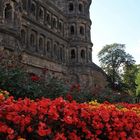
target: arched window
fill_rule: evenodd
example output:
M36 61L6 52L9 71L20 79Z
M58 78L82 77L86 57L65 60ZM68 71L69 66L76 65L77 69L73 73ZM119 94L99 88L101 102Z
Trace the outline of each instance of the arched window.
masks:
M36 6L33 2L31 5L31 13L34 17L36 14Z
M90 48L89 53L89 61L92 61L92 50Z
M70 28L70 34L73 35L74 35L75 31L73 24Z
M53 23L52 21L53 26L52 24L53 28L57 28L57 23L56 18L53 18Z
M47 13L46 19L48 24L50 25L51 23L51 17L49 13Z
M58 26L60 31L62 30L62 22L59 21L59 22Z
M73 3L69 3L69 10L71 13L74 9L74 7Z
M83 6L80 2L79 7L79 12L83 12Z
M43 50L44 46L44 41L42 37L40 37L39 40L39 50Z
M39 18L40 20L44 20L44 10L41 8L39 8Z
M80 34L83 35L84 35L84 27L82 26L80 26Z
M71 51L71 59L75 59L76 57L75 50L73 48Z
M32 34L30 36L30 43L31 47L34 47L35 45L35 36L36 35Z
M49 54L51 45L50 41L47 41L47 51Z
M85 59L85 50L81 50L81 58L84 59Z
M60 60L63 60L63 50L64 49L60 48Z
M57 46L58 45L54 44L54 57L57 58Z
M26 44L26 33L24 29L22 29L21 32L21 40L23 44Z
M13 14L12 6L10 4L6 4L5 11L5 20L8 21L12 21L12 12Z

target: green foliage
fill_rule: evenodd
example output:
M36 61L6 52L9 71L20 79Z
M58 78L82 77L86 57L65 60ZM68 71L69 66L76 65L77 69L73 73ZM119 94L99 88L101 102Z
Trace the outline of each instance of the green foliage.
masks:
M98 55L99 59L99 60L101 64L102 69L104 70L109 77L109 81L110 81L112 87L115 88L116 84L116 82L118 86L121 82L122 84L122 79L121 74L123 67L131 65L135 63L135 62L132 56L129 54L125 52L125 45L123 44L119 44L115 43L113 44L104 46L102 50L100 51Z
M37 81L32 81L31 77L25 71L18 68L11 69L7 70L6 71L0 68L0 87L10 92L16 99L19 98L23 98L27 97L31 99L39 98L44 97L54 99L61 96L65 99L67 99L67 95L69 94L73 97L71 98L75 100L78 102L89 102L89 101L97 99L100 102L108 101L111 102L117 102L124 101L129 102L130 98L125 95L122 99L122 95L117 94L113 94L111 90L101 91L99 90L101 89L97 89L97 91L92 93L86 90L82 90L78 88L75 85L75 87L71 89L71 86L66 85L62 80L58 80L58 79L54 77L48 76L47 82L45 83L42 81L41 80Z
M106 89L102 91L97 94L97 93L94 94L94 98L93 99L98 101L98 102L102 103L106 101L110 102L111 103L125 102L132 103L133 101L132 95L131 97L129 94L128 94L124 92L122 93L123 92L114 91L108 88L106 88Z
M123 83L125 83L125 88L126 92L127 92L132 95L135 95L136 93L136 87L137 85L135 81L136 77L137 77L138 69L137 65L128 65L130 66L126 65L124 68L124 72L122 76L123 76Z
M26 68L19 62L19 56L16 54L12 53L12 54L5 52L0 52L0 60L1 58L0 65L0 87L10 92L16 99L20 98L24 98L27 97L31 99L39 98L44 97L52 99L54 99L61 96L66 99L67 99L67 95L70 93L73 99L79 102L84 102L89 101L92 99L93 95L85 90L81 90L80 87L80 85L75 84L71 85L69 82L69 85L65 83L64 82L63 80L55 78L55 77L49 75L48 73L47 78L48 79L42 80L45 78L40 78L44 76L42 76L38 77L38 76L34 74L30 74L26 72Z
M80 103L87 102L89 102L93 100L94 98L93 94L89 91L85 89L80 91L74 92L71 93L71 94L74 100Z
M137 86L136 91L136 96L139 96L140 98L140 69L139 71L136 78L136 82Z
M113 92L109 90L102 91L100 87L96 88L92 93L85 89L82 89L79 84L67 84L62 80L56 78L48 74L47 78L44 82L44 78L40 78L43 76L38 77L38 76L34 74L30 74L26 72L26 68L20 63L18 61L14 55L10 56L6 55L3 56L9 56L7 57L1 57L0 68L0 87L5 90L9 91L15 98L15 99L28 97L28 98L32 99L44 97L52 99L54 99L61 96L65 99L67 99L70 97L78 102L88 102L96 99L100 102L109 101L109 102L113 102L124 101L121 99L126 99L124 100L128 101L129 97L123 95L111 93ZM12 58L13 56L13 59L9 59ZM69 97L67 96L70 95Z
M33 82L30 77L29 75L19 68L14 68L4 69L0 67L0 84L1 88L9 91L15 98L20 98L18 97L22 98L27 97L33 98L37 96L36 94L40 94L41 92L40 88L40 84L37 82Z
M54 99L61 96L66 99L67 99L67 95L69 92L70 91L72 95L72 98L77 101L80 102L90 101L92 96L92 94L88 92L82 91L78 91L76 88L71 91L71 86L66 85L63 80L58 79L52 76L48 75L47 78L46 82L44 82L41 78L36 80L36 75L33 77L27 73L26 73L25 69L18 67L10 67L6 69L4 68L6 67L0 67L0 87L5 90L9 91L16 99L20 98L24 98L27 97L31 99L39 98L44 97L52 99Z
M47 82L46 80L45 85L42 91L43 93L41 96L49 98L54 99L61 96L64 97L65 97L69 89L68 85L65 84L63 80L59 79L58 79L55 77L48 75Z

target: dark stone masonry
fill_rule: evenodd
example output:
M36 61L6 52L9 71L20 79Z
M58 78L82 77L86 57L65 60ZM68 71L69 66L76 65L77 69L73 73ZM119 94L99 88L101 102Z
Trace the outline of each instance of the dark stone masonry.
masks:
M43 68L48 69L49 73L61 78L67 79L73 82L79 82L82 86L90 89L94 89L94 87L99 86L103 88L107 85L106 76L102 70L96 65L92 61L92 44L90 35L91 25L90 15L89 11L91 0L0 0L0 49L8 50L10 52L15 51L19 51L21 56L21 62L27 65L29 71L34 73L41 74ZM47 76L47 74L43 76Z

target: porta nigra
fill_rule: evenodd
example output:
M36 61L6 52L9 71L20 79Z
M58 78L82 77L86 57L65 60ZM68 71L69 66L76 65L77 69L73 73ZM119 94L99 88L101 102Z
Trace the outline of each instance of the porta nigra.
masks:
M91 23L89 10L90 8L91 0L0 0L0 47L11 52L16 51L20 52L21 58L21 62L28 66L28 70L37 74L41 74L43 68L47 69L50 74L53 73L57 77L67 79L73 82L78 82L84 87L92 89L98 85L103 88L107 85L106 76L100 67L99 67L92 62L92 47L93 45L91 41L90 31L91 29Z

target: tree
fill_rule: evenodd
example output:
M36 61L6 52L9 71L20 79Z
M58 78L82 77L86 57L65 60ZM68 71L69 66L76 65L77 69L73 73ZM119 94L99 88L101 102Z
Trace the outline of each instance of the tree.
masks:
M136 89L137 85L135 81L137 76L138 72L139 69L137 65L126 65L124 68L124 72L122 76L123 77L123 81L125 84L125 88L128 93L132 95L135 95L136 93Z
M140 96L140 68L139 71L136 77L136 85L137 83L136 92L136 96Z
M131 55L125 52L125 45L123 44L119 44L115 43L113 44L104 46L102 50L98 53L98 57L101 64L102 69L104 70L109 77L109 80L111 84L114 87L112 88L116 88L116 84L117 86L118 88L118 85L120 90L122 86L122 79L121 75L124 67L127 66L131 65L135 63L135 61Z

